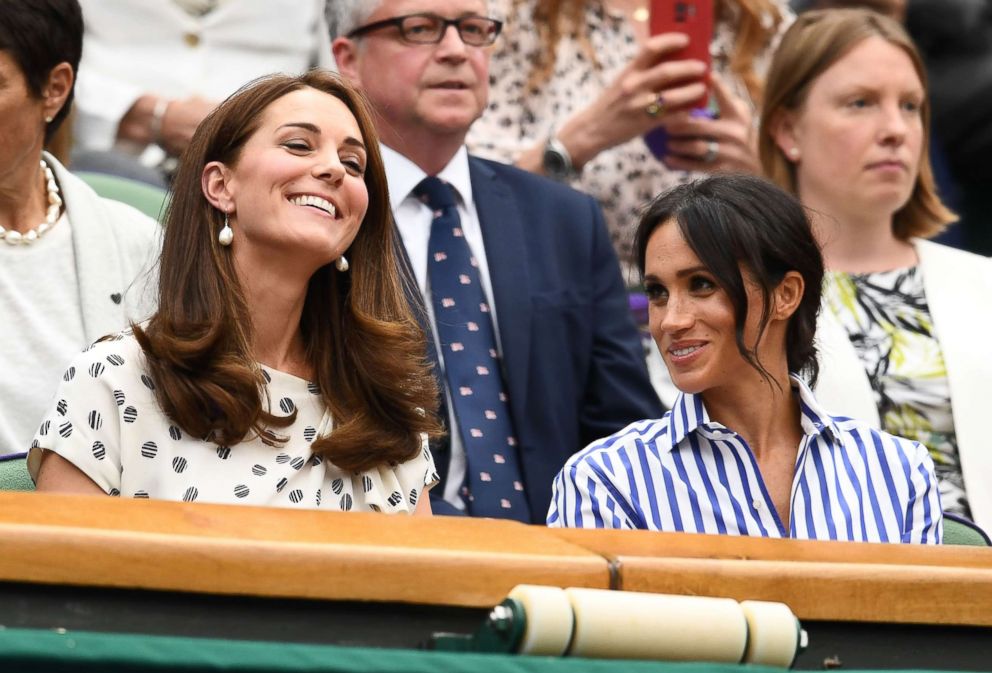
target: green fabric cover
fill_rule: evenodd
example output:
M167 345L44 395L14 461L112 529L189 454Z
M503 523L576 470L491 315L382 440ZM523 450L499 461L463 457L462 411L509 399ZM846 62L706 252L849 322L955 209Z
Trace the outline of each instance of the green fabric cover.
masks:
M29 475L26 462L26 457L22 455L15 458L0 460L0 490L25 491L30 491L35 489L34 484Z
M96 193L102 197L122 202L132 206L152 218L160 221L167 198L167 192L154 186L126 178L112 175L92 172L80 171L74 173L88 184Z
M215 671L271 672L376 673L740 673L743 669L736 665L693 663L664 663L456 653L224 640L80 632L59 633L52 631L20 629L0 629L0 670L45 673L69 671L80 673L112 671L118 673L140 671L180 671L184 673ZM748 666L747 673L781 673L780 669Z
M984 536L974 527L962 522L944 517L943 524L943 534L942 543L946 545L988 546L988 543Z

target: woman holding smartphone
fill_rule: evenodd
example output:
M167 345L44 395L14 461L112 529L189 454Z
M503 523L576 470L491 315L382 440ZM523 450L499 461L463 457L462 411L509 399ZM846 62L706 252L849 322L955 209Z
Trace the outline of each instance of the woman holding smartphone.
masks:
M649 35L650 0L491 0L493 14L507 17L502 38L492 55L490 105L482 118L473 125L468 141L471 152L565 181L598 198L629 286L637 286L632 236L641 208L651 197L684 181L692 172L726 170L759 171L754 136L754 101L760 100L762 79L776 41L792 19L786 0L712 0L713 33L704 37L712 56L710 90L719 110L719 120L692 117L688 109L707 93L708 64L697 60L682 60L676 56L692 39L680 33ZM664 162L653 157L642 136L663 125L670 135ZM676 0L663 4L674 9ZM687 0L690 5L705 0Z
M760 178L739 175L714 177L678 187L651 203L637 229L636 248L644 285L650 300L650 327L672 379L682 393L663 419L640 421L572 456L556 479L548 522L550 526L640 529L854 541L935 543L941 540L942 517L933 463L923 444L889 435L856 420L832 416L821 408L809 388L819 374L814 339L824 266L804 209L793 197Z

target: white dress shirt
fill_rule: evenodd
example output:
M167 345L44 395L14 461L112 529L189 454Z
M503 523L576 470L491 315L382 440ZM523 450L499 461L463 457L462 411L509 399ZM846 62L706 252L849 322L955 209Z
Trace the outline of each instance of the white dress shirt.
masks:
M386 171L393 213L417 283L422 294L431 325L432 333L442 372L444 363L435 324L428 277L428 250L433 214L430 208L413 195L413 190L428 175L409 159L383 144L381 149ZM481 284L490 307L497 348L502 355L495 304L493 297L481 226L473 198L467 150L463 147L436 176L454 187L459 217L465 239L478 263ZM466 473L466 461L457 420L451 412L453 408L447 385L445 391L449 413L449 425L451 457L443 495L445 500L461 510L465 508L460 492Z

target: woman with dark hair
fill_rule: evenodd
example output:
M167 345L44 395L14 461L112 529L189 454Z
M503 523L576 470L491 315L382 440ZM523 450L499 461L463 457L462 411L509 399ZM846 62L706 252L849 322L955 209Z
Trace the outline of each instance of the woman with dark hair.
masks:
M955 218L938 196L929 157L930 109L926 74L919 52L899 22L862 9L835 9L803 13L785 35L769 71L759 145L764 172L777 184L795 194L810 209L828 270L818 340L824 373L815 392L831 410L926 445L935 463L945 511L973 518L981 527L992 528L992 456L986 436L987 390L992 370L986 342L992 323L988 302L992 289L992 266L989 259L928 241Z
M298 77L277 75L254 81L221 104L197 130L176 174L160 263L159 310L147 323L92 346L67 369L53 409L38 431L28 462L40 490L104 493L122 496L351 510L430 513L425 492L437 481L427 439L438 431L434 377L426 364L425 337L408 306L394 250L395 239L381 157L368 108L359 94L335 75L317 70Z
M638 226L636 244L639 266L649 299L650 329L675 385L683 392L663 419L640 421L572 456L556 480L549 526L624 528L856 541L936 543L941 539L941 511L932 462L924 446L824 412L808 389L818 376L814 339L824 270L821 256L803 208L794 198L762 179L743 176L721 176L683 185L653 201Z
M158 228L154 221L127 205L101 198L81 180L68 172L55 157L43 150L69 115L82 46L83 25L78 0L6 0L0 8L0 253L0 322L5 332L0 357L0 455L25 450L53 394L58 376L78 350L102 335L124 328L130 320L147 318L153 306L152 292L145 292L144 281L158 248Z

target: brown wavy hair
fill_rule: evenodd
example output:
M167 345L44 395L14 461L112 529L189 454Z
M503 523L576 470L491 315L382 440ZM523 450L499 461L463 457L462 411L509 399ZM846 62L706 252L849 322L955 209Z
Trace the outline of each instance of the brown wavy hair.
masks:
M760 160L764 174L781 187L797 195L796 169L776 143L772 133L775 124L780 123L783 114L799 111L805 103L812 85L818 77L865 39L879 37L904 51L910 59L926 93L928 89L926 72L920 55L912 40L900 24L891 18L866 9L830 9L809 11L800 15L784 36L775 54L768 74L758 143ZM923 141L917 181L909 200L893 217L893 232L901 240L917 237L931 237L940 233L947 224L957 219L956 215L942 203L938 195L929 156L930 104L926 95L920 109L923 128Z
M729 57L729 72L744 83L753 101L761 100L762 80L755 68L755 58L771 45L784 17L772 0L714 0L714 18L718 21L734 20L736 36L733 53ZM538 0L533 14L542 48L532 67L528 83L530 87L540 87L551 79L555 70L557 47L563 35L572 35L578 42L586 57L598 67L598 60L591 44L585 19L586 6L592 2L603 2L603 0ZM530 0L514 0L515 8Z
M333 433L315 440L312 449L343 469L356 471L413 458L421 448L420 432L435 437L441 432L436 413L438 398L437 384L427 360L425 336L405 299L410 277L400 271L384 169L368 105L362 95L332 72L313 70L301 76L275 75L253 80L218 106L199 126L180 161L166 214L157 311L145 327L134 326L134 333L145 354L159 405L171 420L190 435L229 445L257 436L272 446L285 442L270 429L288 426L296 416L277 416L268 411L263 375L254 358L252 316L231 253L216 240L224 216L206 200L201 185L201 173L210 161L236 166L244 145L258 128L264 112L273 102L290 93L307 87L328 93L344 103L358 122L368 153L364 179L369 196L368 211L347 253L352 270L340 274L328 263L311 277L300 322L307 361L315 375L314 381L335 422Z

